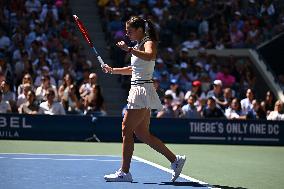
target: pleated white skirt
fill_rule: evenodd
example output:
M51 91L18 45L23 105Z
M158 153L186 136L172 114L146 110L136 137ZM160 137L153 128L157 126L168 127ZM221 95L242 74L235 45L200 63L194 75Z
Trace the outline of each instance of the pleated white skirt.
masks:
M128 100L127 109L143 109L141 108L154 109L160 110L162 109L162 105L157 93L153 85L153 83L143 83L145 84L131 85L131 86L128 97L127 102Z

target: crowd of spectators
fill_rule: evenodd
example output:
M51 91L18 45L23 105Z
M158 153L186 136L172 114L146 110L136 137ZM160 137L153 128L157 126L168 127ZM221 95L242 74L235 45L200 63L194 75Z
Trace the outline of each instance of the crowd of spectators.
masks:
M206 53L206 49L245 48L253 48L262 42L283 31L284 14L282 1L254 0L209 1L149 0L122 1L116 0L99 0L98 5L104 29L107 33L106 37L115 66L124 66L130 63L129 56L117 48L111 48L117 40L127 40L123 23L132 15L138 15L150 18L155 23L160 35L159 52L156 62L156 67L153 77L155 86L164 105L164 109L159 112L153 112L153 116L160 117L185 117L189 118L226 117L230 119L283 119L283 103L274 98L272 93L268 91L265 97L259 95L256 90L256 76L253 70L250 60L244 57L218 57ZM68 0L2 0L0 6L0 113L51 114L87 114L106 115L104 100L92 62L87 59L82 45L77 35ZM198 51L197 57L189 57L188 53L192 48ZM121 77L123 86L129 87L128 78Z
M272 118L283 119L282 108L282 102L276 100L271 91L264 95L258 93L256 86L256 74L249 58L243 57L219 57L207 53L206 49L255 48L263 42L284 31L284 5L283 1L259 0L218 0L214 1L206 0L127 0L99 0L98 5L109 48L114 61L114 66L120 67L130 64L129 55L114 46L116 41L124 40L133 45L125 35L125 21L132 15L138 15L145 18L150 18L155 25L160 37L159 44L159 50L153 79L158 93L165 107L159 112L153 112L153 116L158 117L210 118L215 117L231 119L271 119L270 112L278 112L280 116ZM123 87L129 87L129 78L121 78ZM191 49L198 52L196 57L189 56Z
M72 12L69 6L68 0L0 0L0 89L0 113L6 113L10 112L14 113L62 115L67 114L94 114L105 115L104 101L100 87L97 82L98 79L91 61L87 59L84 49L77 35L75 35L76 27L72 19Z

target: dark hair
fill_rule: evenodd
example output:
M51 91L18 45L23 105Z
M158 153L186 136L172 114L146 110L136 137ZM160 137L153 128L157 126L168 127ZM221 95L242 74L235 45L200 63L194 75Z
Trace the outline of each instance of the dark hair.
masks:
M142 28L144 32L148 34L149 38L154 41L158 41L158 37L157 33L155 29L155 27L151 20L149 19L144 20L143 18L137 16L133 16L125 23L128 25L133 28L138 29L138 28Z

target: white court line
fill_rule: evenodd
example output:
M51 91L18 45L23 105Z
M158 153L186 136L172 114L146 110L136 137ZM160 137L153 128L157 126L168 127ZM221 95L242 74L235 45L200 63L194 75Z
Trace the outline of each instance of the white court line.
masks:
M46 156L44 155L49 156L79 156L77 157L89 156L102 157L100 156L115 157L121 157L117 155L89 155L73 154L41 154L25 153L0 153L0 155L26 155L41 156Z
M119 161L119 162L122 160L108 160L92 159L73 159L75 158L70 159L69 157L69 159L63 158L65 159L55 158L9 158L7 159L22 160L48 160L63 161L95 161L110 162L115 162Z
M50 156L56 156L60 155L65 156L77 156L81 157L86 156L86 157L90 156L101 157L99 156L114 157L119 157L121 156L107 155L90 155L72 154L41 154L23 153L0 153L0 154L7 155L30 155L41 156L39 155L45 156L43 155ZM155 163L144 159L137 156L133 156L133 159L139 162L141 162L147 164L164 171L170 173L172 173L172 170ZM210 189L219 189L221 188L210 187L210 184L207 183L196 179L183 174L180 174L180 177L190 181L198 183ZM56 160L55 158L41 158L44 159L51 159ZM114 161L122 161L120 160L111 160ZM56 159L59 160L64 160L62 159ZM0 157L0 158L4 158L2 157ZM6 158L8 157L3 157ZM73 159L68 159L71 160ZM82 160L84 160L83 158ZM104 161L106 161L105 159Z
M136 156L133 156L133 159L140 161L144 163L152 166L162 170L164 171L172 174L172 170L155 163L144 159ZM198 183L205 186L210 189L221 189L219 188L210 187L210 184L207 183L193 178L183 174L180 174L180 177L190 181Z

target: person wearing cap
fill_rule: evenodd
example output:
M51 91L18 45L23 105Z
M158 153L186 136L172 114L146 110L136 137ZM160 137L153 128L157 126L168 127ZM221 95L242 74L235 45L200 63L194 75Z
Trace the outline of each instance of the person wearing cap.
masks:
M162 73L167 70L167 69L162 58L158 58L156 61L155 69L153 73L153 77L155 77L160 78Z
M187 101L188 101L188 99L191 95L195 95L196 97L195 106L198 107L198 111L200 111L202 107L202 105L206 102L203 102L205 98L206 100L206 94L203 92L201 88L202 82L198 80L196 80L192 82L192 86L191 90L188 90L185 95L184 99Z
M171 79L170 84L170 89L166 90L165 95L172 95L173 99L173 104L182 104L184 99L184 93L181 89L179 85L179 81L176 79Z
M169 77L169 73L167 71L164 71L161 73L161 77L159 79L160 87L165 91L169 89L170 85Z
M223 96L222 85L222 81L220 80L214 80L213 85L213 89L209 91L208 91L207 95L207 99L211 97L213 98L218 106L222 105L223 100L224 102Z
M180 65L180 69L179 82L182 90L185 91L189 90L191 87L191 82L190 75L188 73L188 64L186 62L182 62Z

